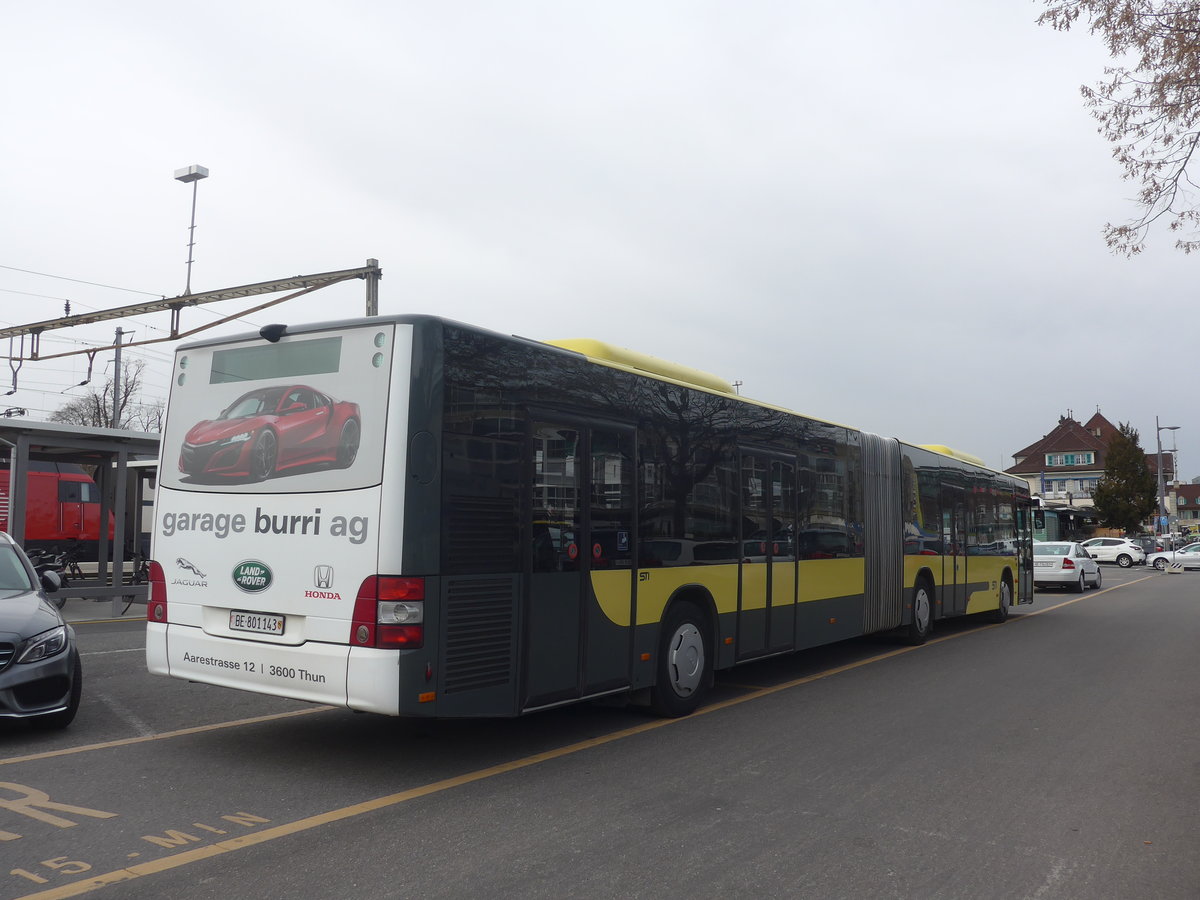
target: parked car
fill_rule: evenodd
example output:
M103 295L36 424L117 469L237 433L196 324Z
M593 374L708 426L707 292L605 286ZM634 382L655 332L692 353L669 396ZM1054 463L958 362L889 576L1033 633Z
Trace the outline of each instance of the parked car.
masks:
M1108 537L1100 537L1083 541L1081 545L1095 559L1099 562L1114 562L1122 568L1128 568L1135 564L1143 564L1146 560L1146 552L1142 546L1133 539Z
M22 550L7 533L0 532L0 719L27 719L36 726L46 728L64 728L74 719L80 702L82 686L82 672L74 631L63 619L47 595L56 592L62 584L58 572L50 571L38 575Z
M1055 586L1068 588L1082 593L1087 586L1099 589L1102 583L1102 576L1099 565L1086 549L1076 542L1056 541L1052 542L1034 542L1034 583L1037 588Z
M1177 550L1168 550L1153 554L1147 559L1147 564L1152 566L1161 571L1165 570L1170 564L1179 564L1185 569L1200 569L1200 542L1194 542L1184 546Z
M1166 549L1156 537L1152 536L1138 536L1130 539L1142 547L1147 557L1156 552L1161 552Z

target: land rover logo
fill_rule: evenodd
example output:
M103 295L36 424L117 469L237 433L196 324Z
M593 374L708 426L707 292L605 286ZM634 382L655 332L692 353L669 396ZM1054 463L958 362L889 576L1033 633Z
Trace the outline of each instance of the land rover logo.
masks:
M273 578L272 572L266 564L255 560L247 560L236 565L232 573L232 577L236 586L243 591L252 593L264 590L271 585Z

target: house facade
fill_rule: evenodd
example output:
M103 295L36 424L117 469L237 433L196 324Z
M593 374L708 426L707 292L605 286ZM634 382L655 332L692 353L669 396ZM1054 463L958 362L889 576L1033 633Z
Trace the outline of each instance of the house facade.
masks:
M1194 531L1200 528L1200 484L1195 483L1177 484L1174 492L1179 526L1181 531L1189 530Z
M1098 411L1085 423L1078 422L1069 410L1066 415L1061 416L1056 427L1037 441L1014 454L1014 464L1006 472L1023 478L1028 482L1032 494L1042 499L1044 506L1094 507L1092 495L1105 470L1107 445L1119 429ZM1163 472L1167 490L1168 515L1175 516L1174 467L1171 454L1165 452L1162 457ZM1157 478L1158 462L1157 452L1146 453L1147 463L1152 474ZM1193 507L1200 516L1200 503Z

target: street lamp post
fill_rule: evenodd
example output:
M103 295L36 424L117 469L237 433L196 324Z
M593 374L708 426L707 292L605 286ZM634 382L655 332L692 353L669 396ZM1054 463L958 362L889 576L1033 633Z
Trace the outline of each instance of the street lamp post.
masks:
M1165 430L1172 431L1178 430L1180 426L1159 426L1159 417L1156 416L1157 471L1157 477L1159 508L1159 526L1158 533L1169 532L1168 517L1165 496L1165 482L1163 470L1163 459L1161 437L1161 432Z
M197 188L198 181L208 177L209 171L206 167L194 165L189 167L176 170L174 178L179 181L193 184L193 192L191 216L191 221L189 231L189 256L187 262L187 281L184 295L191 295L190 279L193 257L195 219Z

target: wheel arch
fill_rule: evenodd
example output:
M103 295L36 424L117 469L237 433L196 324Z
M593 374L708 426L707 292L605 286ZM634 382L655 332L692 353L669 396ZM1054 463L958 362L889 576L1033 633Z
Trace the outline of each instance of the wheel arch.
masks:
M712 672L718 667L719 619L716 604L710 590L703 585L692 583L679 586L670 596L659 619L657 632L661 634L662 623L676 606L686 604L695 607L705 619L706 628L706 650L713 661Z
M933 602L933 607L931 611L931 621L940 617L941 603L940 588L931 568L926 565L919 568L907 589L907 601L905 605L904 618L905 623L911 620L916 591L919 585L923 582L928 585Z

